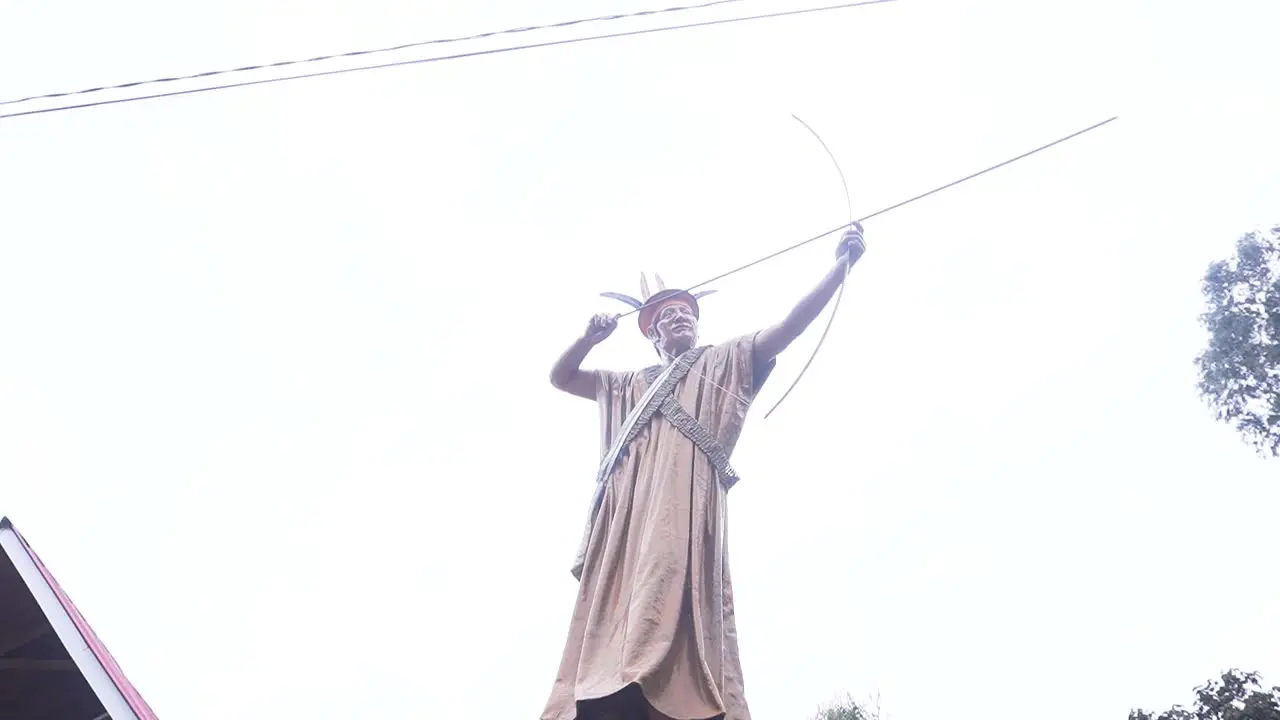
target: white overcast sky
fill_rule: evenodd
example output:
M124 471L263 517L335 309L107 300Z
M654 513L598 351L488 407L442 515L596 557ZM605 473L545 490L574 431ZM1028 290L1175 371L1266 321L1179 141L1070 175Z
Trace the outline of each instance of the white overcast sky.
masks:
M840 159L861 215L1113 115L1121 120L1071 143L873 221L834 329L808 375L774 417L761 419L815 346L817 325L782 360L737 450L730 544L749 701L757 718L802 720L836 694L879 695L891 720L1111 718L1191 700L1192 687L1234 665L1280 683L1280 601L1275 514L1280 502L1280 464L1259 460L1195 395L1200 274L1247 230L1280 220L1280 99L1273 31L1280 9L1266 2L904 0L888 5L0 121L0 508L27 535L160 715L167 719L536 718L551 688L576 588L569 571L598 459L597 415L591 404L552 391L546 373L592 312L617 308L598 291L636 292L641 269L686 285L844 222L846 204L831 162L791 113L813 124ZM672 4L652 2L506 2L52 0L0 5L0 97L12 97ZM703 340L721 340L777 320L829 267L834 237L724 281L704 304ZM762 0L725 8L537 35L541 39L798 7L798 0ZM588 364L639 368L653 356L629 319ZM502 39L398 54L394 59L506 44Z

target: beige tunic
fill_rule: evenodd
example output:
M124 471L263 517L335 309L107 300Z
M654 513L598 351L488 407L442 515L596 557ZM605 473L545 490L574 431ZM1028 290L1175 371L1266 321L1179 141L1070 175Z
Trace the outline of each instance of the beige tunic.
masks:
M593 716L592 702L636 685L653 708L676 720L750 720L739 658L728 558L726 493L706 455L659 413L636 438L610 474L587 547L579 591L560 667L542 720L587 720ZM753 367L754 334L707 348L674 390L673 397L731 453L741 431L750 402L773 366L772 362L759 369ZM603 452L607 452L616 432L649 385L644 372L597 371L597 395L602 421Z

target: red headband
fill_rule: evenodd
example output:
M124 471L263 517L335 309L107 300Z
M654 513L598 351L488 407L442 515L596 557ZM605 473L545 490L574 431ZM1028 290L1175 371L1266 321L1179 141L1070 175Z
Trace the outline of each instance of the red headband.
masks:
M662 308L669 304L678 302L688 307L695 317L700 319L700 310L698 299L716 291L708 290L691 293L685 290L666 288L662 278L655 273L655 277L659 292L650 294L647 278L641 274L641 286L643 301L626 294L610 292L601 293L602 296L620 301L639 311L638 323L642 333L648 336L652 329L654 319Z
M677 304L684 306L693 314L695 318L700 318L700 309L696 300L693 296L684 291L679 290L663 291L672 293L664 299L661 292L650 299L640 312L639 323L642 333L649 337L652 332L658 316L664 308Z

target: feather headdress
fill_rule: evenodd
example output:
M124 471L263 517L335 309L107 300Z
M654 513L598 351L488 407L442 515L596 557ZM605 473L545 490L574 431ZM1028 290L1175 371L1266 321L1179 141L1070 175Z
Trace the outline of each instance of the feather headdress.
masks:
M644 273L641 273L640 283L641 295L640 299L622 293L610 292L601 293L601 295L624 303L635 309L640 310L638 319L641 332L648 336L652 328L654 316L667 304L677 302L688 306L696 318L700 318L699 298L712 294L716 290L706 290L691 293L681 289L668 289L660 275L654 272L654 278L657 289L657 293L651 293L649 283Z

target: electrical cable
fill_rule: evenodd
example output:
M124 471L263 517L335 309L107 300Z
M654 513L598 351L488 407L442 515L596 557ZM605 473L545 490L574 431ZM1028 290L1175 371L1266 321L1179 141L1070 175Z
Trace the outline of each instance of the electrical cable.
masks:
M76 91L42 94L4 101L0 101L0 106L12 105L46 99L54 99L120 89L127 89L146 85L167 83L304 64L316 63L336 59L393 52L423 46L470 41L505 35L563 28L584 24L609 21L703 9L726 4L742 2L746 0L712 0L699 4L593 17L479 33L472 35L413 42L387 47L330 54L304 59L289 60L140 81L84 89Z
M831 5L683 24L525 44L439 56L278 77L136 96L0 114L0 120L20 117L119 104L290 81L339 75L350 73L501 54L518 51L559 46L593 41L645 35L670 31L723 25L757 20L772 19L889 3L896 0L861 0Z

